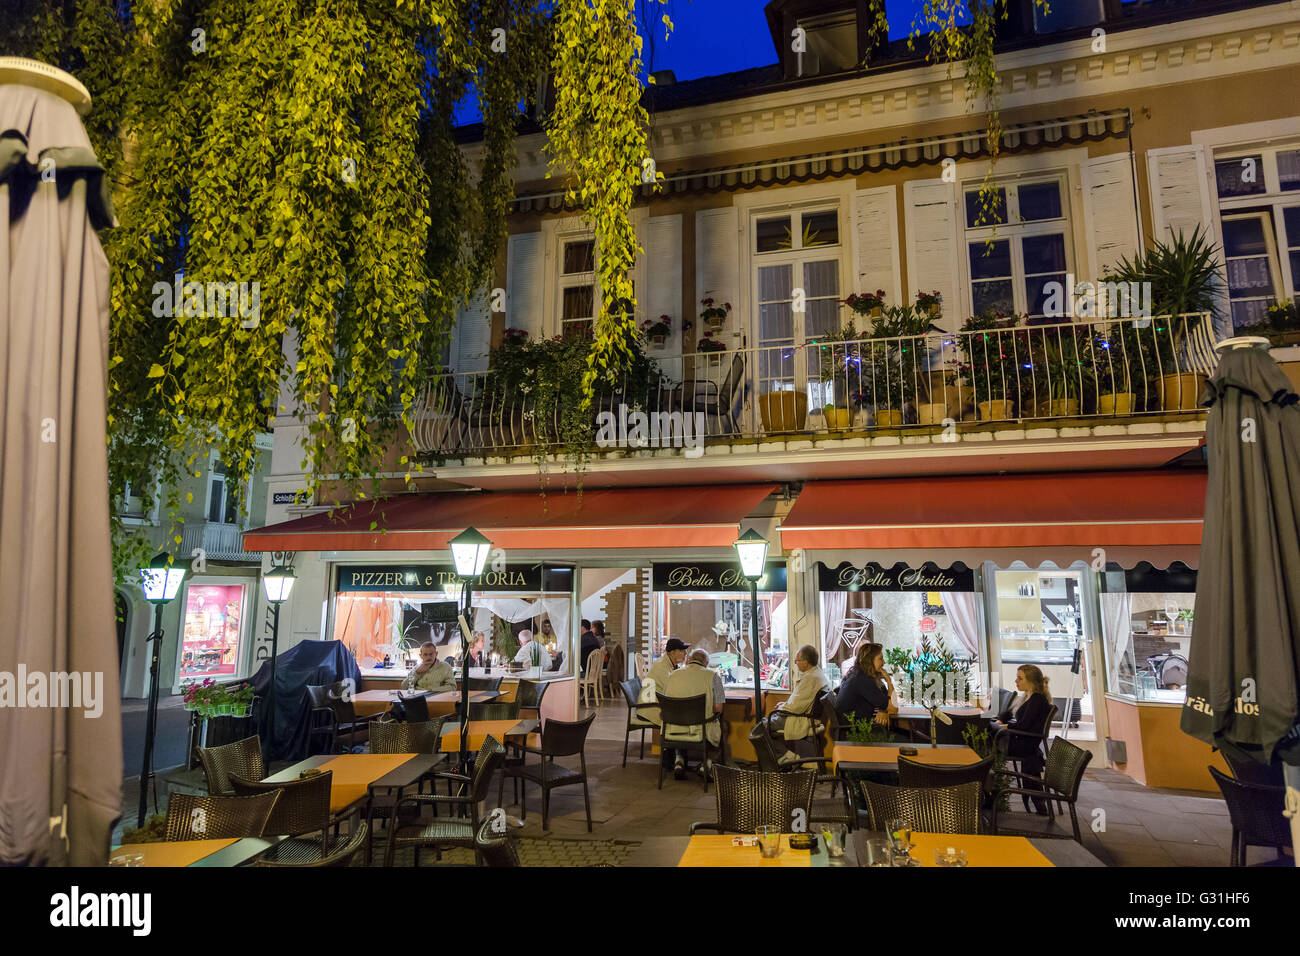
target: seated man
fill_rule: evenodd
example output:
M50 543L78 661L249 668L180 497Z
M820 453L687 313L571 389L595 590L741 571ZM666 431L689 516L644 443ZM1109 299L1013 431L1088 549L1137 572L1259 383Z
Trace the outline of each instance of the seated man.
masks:
M669 638L666 644L664 654L655 660L650 666L643 684L640 703L655 703L657 694L667 695L667 686L671 675L683 662L689 645L677 638ZM685 774L684 756L673 748L664 747L661 742L661 759L665 768L673 766L676 779L684 779ZM661 724L659 707L648 707L641 712L641 716L657 725Z
M803 645L795 655L796 672L791 694L772 715L774 731L780 729L786 744L793 756L819 756L813 738L815 729L812 720L805 716L799 716L810 712L819 692L828 688L827 678L818 666L819 654L811 645Z
M586 666L589 655L594 651L601 648L602 644L594 632L589 621L584 618L581 622L582 628L579 661L580 673L581 677L586 677Z
M437 648L432 641L426 641L419 648L421 662L411 670L403 682L402 689L437 692L455 689L456 685L451 667L445 662L439 662Z
M683 698L705 696L706 714L722 714L725 704L725 695L719 675L708 669L709 655L705 649L697 648L686 657L686 664L669 675L666 689L660 692L667 697ZM721 722L714 722L705 725L710 746L719 747L721 740ZM699 770L704 773L708 773L708 767L702 763Z
M551 657L545 646L534 640L531 630L525 629L519 633L520 647L513 660L518 663L522 663L529 667L539 667L544 671L549 669L553 663Z

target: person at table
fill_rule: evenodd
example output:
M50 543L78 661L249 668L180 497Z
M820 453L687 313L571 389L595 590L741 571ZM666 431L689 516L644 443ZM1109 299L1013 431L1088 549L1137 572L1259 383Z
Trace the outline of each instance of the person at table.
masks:
M1037 666L1025 663L1018 668L1015 684L1022 699L1013 703L1013 714L1007 722L993 721L995 747L1020 763L1021 772L1031 777L1041 777L1045 761L1041 749L1041 737L1052 707L1048 680ZM1030 790L1041 790L1042 786L1034 781L1018 779L1015 785ZM1035 807L1040 815L1046 815L1047 811L1045 800L1034 798ZM1029 735L1000 733L1006 729L1019 731ZM1024 798L1027 807L1029 798Z
M581 621L582 629L580 651L580 675L584 677L588 657L590 653L601 648L602 644L595 634L590 621L584 619Z
M474 632L474 639L469 650L469 655L468 666L472 668L482 668L486 666L486 656L484 652L486 637L485 633L481 631Z
M592 628L597 638L603 646L607 641L606 637L605 622L603 621L596 621L592 623Z
M773 714L773 730L779 730L791 755L789 759L799 756L818 756L813 735L815 730L812 719L801 715L810 712L819 692L830 687L827 678L818 665L819 657L817 650L810 645L804 645L797 652L795 658L796 673L792 691L788 699L780 704Z
M531 630L525 629L519 633L518 638L520 645L519 649L513 660L518 663L522 663L531 668L535 666L544 671L551 667L552 660L548 650L544 645L535 640ZM534 654L536 654L537 661L534 665Z
M893 687L891 678L884 669L884 658L882 645L875 643L863 643L857 650L853 667L842 683L836 701L837 716L846 727L850 724L850 716L858 721L870 721L883 726L888 726L890 713L896 711L892 704Z
M640 703L655 704L657 694L667 695L668 683L672 674L682 665L689 647L687 643L677 638L668 638L664 653L652 663L643 682ZM683 779L685 775L684 755L674 748L661 747L661 759L665 768L672 767L676 778ZM659 707L653 706L640 711L641 716L657 725L661 723Z
M419 648L420 662L408 674L402 685L403 689L437 692L455 689L455 681L452 669L446 662L439 661L437 647L432 641L426 641Z
M704 648L696 648L686 656L684 665L671 673L668 677L665 690L660 692L666 697L683 698L705 696L705 715L722 714L725 706L725 692L719 675L708 668L709 654ZM713 722L706 725L706 732L710 746L719 747L721 739L721 722ZM708 767L703 764L698 769L704 773L708 773ZM683 775L685 770L683 757Z

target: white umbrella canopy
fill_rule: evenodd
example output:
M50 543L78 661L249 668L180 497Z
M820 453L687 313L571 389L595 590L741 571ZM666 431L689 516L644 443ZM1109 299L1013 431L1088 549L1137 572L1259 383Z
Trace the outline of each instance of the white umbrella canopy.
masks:
M106 435L109 267L94 228L113 222L101 170L74 106L53 92L16 82L11 60L0 78L0 603L5 619L0 631L0 863L105 865L111 831L121 812L122 748L109 517Z

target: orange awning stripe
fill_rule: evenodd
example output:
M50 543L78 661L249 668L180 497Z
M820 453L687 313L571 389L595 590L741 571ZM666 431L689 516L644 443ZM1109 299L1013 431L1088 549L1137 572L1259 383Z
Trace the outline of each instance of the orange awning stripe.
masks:
M471 525L486 534L497 548L514 549L579 549L728 547L736 540L739 522L778 487L774 484L597 489L584 489L580 503L576 493L552 492L544 499L535 492L449 492L406 495L352 505L245 532L243 540L246 551L407 550L446 550L450 540Z

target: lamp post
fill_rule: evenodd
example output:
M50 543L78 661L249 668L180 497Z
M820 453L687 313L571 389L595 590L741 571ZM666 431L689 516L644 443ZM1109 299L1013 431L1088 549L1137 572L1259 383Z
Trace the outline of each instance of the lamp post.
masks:
M743 576L749 581L751 601L751 631L752 659L754 667L755 722L761 721L763 716L761 678L761 668L762 662L759 633L757 591L759 579L764 575L768 543L764 537L751 528L743 534L734 544L739 560Z
M280 553L272 556L277 563L263 576L264 593L273 610L273 621L270 676L267 696L268 732L264 752L265 761L268 768L273 754L275 738L275 724L276 670L278 651L278 625L281 605L290 595L296 576L288 562L292 559Z
M169 555L163 551L146 567L140 569L141 585L146 600L154 606L154 629L147 639L151 647L150 684L144 753L141 772L137 827L144 827L146 808L146 789L153 776L152 769L154 743L156 731L156 713L158 701L159 648L163 635L162 615L164 607L175 598L185 574L185 568L173 564Z
M468 709L469 701L469 650L472 640L468 622L472 592L472 584L482 573L491 549L491 541L471 526L449 542L456 573L462 579L462 610L460 616L462 635L462 702L460 718L459 753L461 772L467 767Z

